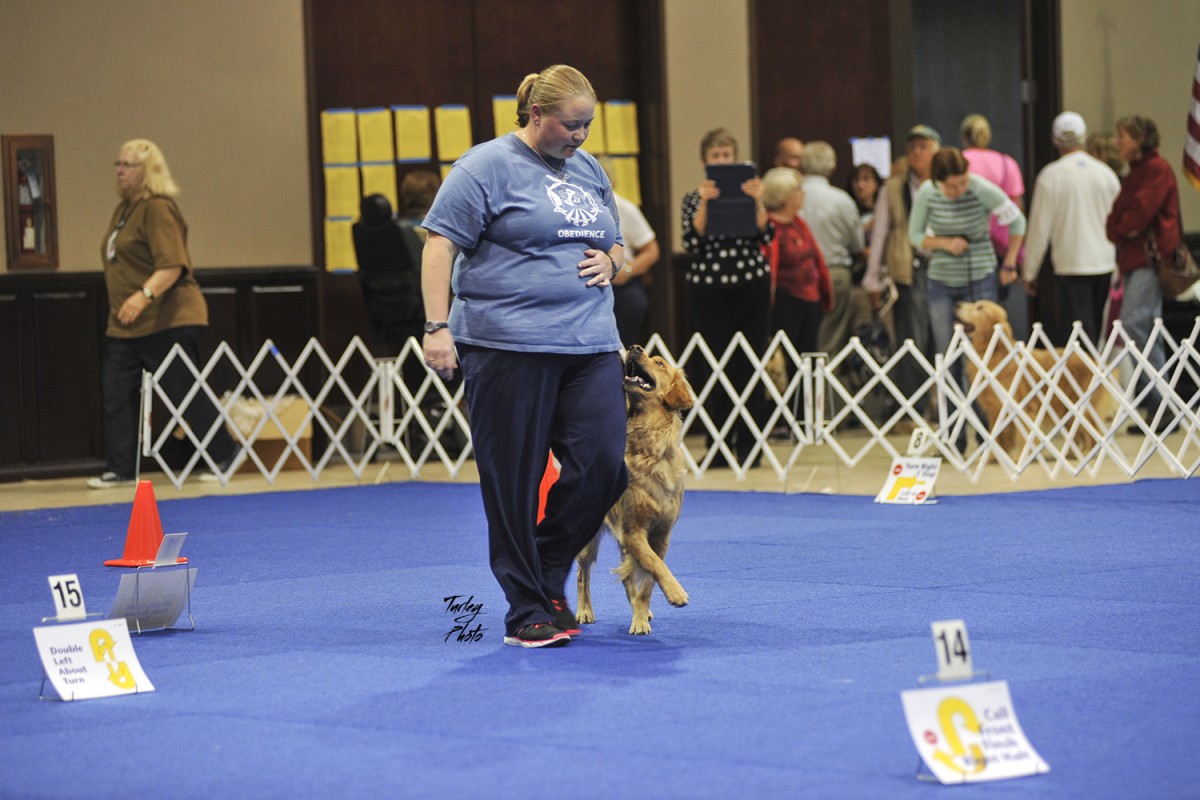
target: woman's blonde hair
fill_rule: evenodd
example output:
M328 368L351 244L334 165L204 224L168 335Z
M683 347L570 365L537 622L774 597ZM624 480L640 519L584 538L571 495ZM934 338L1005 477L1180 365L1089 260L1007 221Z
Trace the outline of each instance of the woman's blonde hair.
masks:
M586 97L593 101L596 101L596 93L587 78L575 68L567 65L560 64L547 67L538 73L531 73L524 78L517 91L517 126L523 128L530 122L532 105L536 104L546 113L555 113L563 103L577 97Z
M988 120L982 114L970 114L962 120L960 128L960 135L963 145L967 147L983 149L987 148L992 139L992 133Z
M141 198L147 198L153 196L175 197L180 193L180 189L173 179L161 150L154 142L146 139L133 139L124 143L120 149L121 153L131 152L142 166Z
M767 171L762 180L763 188L763 204L768 211L775 211L783 207L791 194L802 185L802 175L796 170L789 167L776 167Z

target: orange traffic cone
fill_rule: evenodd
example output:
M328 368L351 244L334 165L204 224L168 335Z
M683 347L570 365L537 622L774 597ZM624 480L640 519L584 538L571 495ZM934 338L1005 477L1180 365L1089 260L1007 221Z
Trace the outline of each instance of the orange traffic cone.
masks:
M153 564L164 536L151 481L141 479L137 487L123 555L120 559L104 561L104 566L135 567L149 566ZM179 557L177 563L186 563L186 557Z
M537 520L539 524L544 518L548 494L552 485L556 482L559 476L559 471L556 462L552 453L548 457L548 462L539 487L539 499Z

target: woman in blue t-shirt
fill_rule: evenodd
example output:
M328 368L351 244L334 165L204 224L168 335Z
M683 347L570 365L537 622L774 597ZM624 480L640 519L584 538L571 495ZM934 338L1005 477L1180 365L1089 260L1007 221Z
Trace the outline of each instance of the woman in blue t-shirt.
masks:
M505 644L531 647L565 644L580 629L565 600L565 583L575 556L599 529L607 512L625 489L625 399L611 283L624 258L611 184L596 160L581 150L594 116L596 95L587 78L570 66L557 65L527 76L517 90L518 130L472 148L455 163L423 222L429 236L423 253L422 278L426 317L423 347L427 363L445 379L463 369L474 451L489 530L490 564L510 606L505 618ZM561 465L559 478L549 493L542 521L538 520L538 490L551 448Z

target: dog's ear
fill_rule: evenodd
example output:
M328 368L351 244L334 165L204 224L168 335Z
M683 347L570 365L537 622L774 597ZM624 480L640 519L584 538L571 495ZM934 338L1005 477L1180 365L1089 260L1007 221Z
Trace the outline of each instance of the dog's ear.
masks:
M684 411L691 409L693 405L692 394L683 369L676 369L671 383L664 397L664 402L667 407L675 410Z

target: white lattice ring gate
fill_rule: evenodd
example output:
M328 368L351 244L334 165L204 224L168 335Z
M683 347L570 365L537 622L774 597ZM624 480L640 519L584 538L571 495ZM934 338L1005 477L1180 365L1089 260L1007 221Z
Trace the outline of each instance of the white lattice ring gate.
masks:
M1066 346L1049 359L1036 357L1035 347L1050 348L1050 342L1037 324L1029 343L1011 342L1000 331L980 355L960 328L945 353L930 361L908 340L881 362L855 337L838 354L800 353L781 332L772 339L765 353L757 353L739 333L720 354L694 335L675 358L656 334L645 347L703 379L692 384L698 401L683 420L688 464L697 476L722 460L742 479L757 461L786 481L805 447L825 447L850 469L877 447L894 459L902 454L896 442L914 429L923 429L946 465L978 482L989 459L1014 478L1037 465L1052 479L1095 473L1106 459L1132 478L1157 454L1174 475L1191 476L1200 468L1200 355L1196 347L1200 319L1186 338L1176 342L1159 320L1144 351L1130 346L1118 322L1108 340L1092 344L1077 324ZM345 463L357 480L386 447L416 479L429 463L440 463L454 480L472 455L461 381L448 384L426 369L418 341L410 339L395 359L376 359L357 337L335 360L313 339L291 363L268 340L247 365L223 342L205 365L196 366L176 347L156 372L143 377L141 456L153 459L177 488L197 469L214 470L224 484L236 470L255 470L272 483L286 466L305 469L316 482L331 463ZM227 426L242 450L232 464L216 464L206 450L220 423ZM173 403L159 381L178 361L196 380L190 392ZM209 430L193 431L182 414L194 402L213 403L220 414ZM893 376L906 358L922 377L913 393L902 392ZM752 437L752 447L740 462L728 439L736 425ZM743 387L732 384L727 369L736 358L749 365L750 379ZM1153 417L1144 420L1137 409L1153 387L1163 399ZM978 409L985 392L998 401L1000 412L990 422ZM1147 357L1155 340L1162 340L1168 358L1158 370ZM180 460L167 452L172 438L188 440L191 454ZM1115 413L1102 417L1093 410L1094 400L1110 396ZM955 378L955 364L970 364L975 374L970 381ZM1143 435L1117 437L1128 425ZM705 408L728 407L717 420ZM1014 438L1020 446L1005 449L1005 439ZM766 402L749 402L757 391Z

